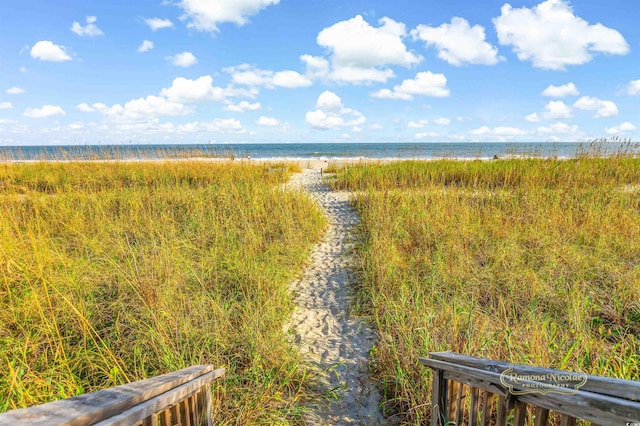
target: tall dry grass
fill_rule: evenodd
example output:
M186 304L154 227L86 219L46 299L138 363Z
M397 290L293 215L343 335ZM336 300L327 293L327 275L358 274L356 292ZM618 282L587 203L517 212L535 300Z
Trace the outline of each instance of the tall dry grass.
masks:
M161 163L48 163L0 165L0 375L0 411L41 403L161 374L196 364L210 363L227 368L227 377L215 390L217 420L222 423L285 423L297 419L309 374L281 330L292 308L288 284L306 259L311 244L318 238L324 225L321 212L303 195L281 190L288 174L285 170L259 166L183 161Z
M386 412L400 414L405 422L417 424L429 419L430 370L418 366L417 359L433 351L455 351L469 355L635 380L640 374L640 159L619 157L609 159L474 161L403 162L384 165L351 166L338 172L334 187L359 192L354 202L363 219L359 229L361 244L356 251L359 280L358 299L360 310L372 316L381 337L372 354L375 376L384 392Z

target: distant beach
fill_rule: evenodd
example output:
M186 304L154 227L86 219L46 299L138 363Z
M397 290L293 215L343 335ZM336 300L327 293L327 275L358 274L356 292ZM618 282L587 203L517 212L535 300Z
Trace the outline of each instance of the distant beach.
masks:
M282 161L326 160L393 159L432 159L445 158L468 159L491 159L495 156L502 157L524 156L535 157L572 158L584 151L605 156L621 152L638 151L638 147L632 144L616 142L596 143L545 142L525 143L494 142L428 143L272 143L243 144L143 145L91 145L59 146L10 146L0 147L0 161L67 161L90 160L156 160L198 158L207 158L248 159Z

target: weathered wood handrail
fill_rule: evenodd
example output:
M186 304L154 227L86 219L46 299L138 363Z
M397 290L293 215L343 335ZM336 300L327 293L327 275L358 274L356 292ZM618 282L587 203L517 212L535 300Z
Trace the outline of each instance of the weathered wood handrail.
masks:
M466 421L470 425L507 425L507 419L513 413L513 426L521 426L532 423L539 426L557 422L562 425L575 425L576 419L582 419L598 425L621 425L640 422L640 382L602 377L551 369L487 360L449 352L429 353L430 358L420 358L420 363L433 369L431 412L431 426L459 425ZM527 416L532 421L527 423Z
M212 419L211 383L216 379L224 376L225 369L215 369L210 365L191 367L171 373L140 381L37 406L7 412L0 415L0 426L35 425L131 425L137 424L170 426L179 424L189 426L203 425L211 426Z

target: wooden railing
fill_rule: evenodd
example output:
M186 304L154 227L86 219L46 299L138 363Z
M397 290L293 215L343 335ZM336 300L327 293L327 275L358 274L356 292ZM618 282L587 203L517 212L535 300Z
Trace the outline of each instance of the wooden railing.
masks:
M175 372L136 382L41 405L0 414L0 426L37 425L121 425L167 426L180 425L185 426L212 425L211 383L216 379L224 376L225 369L215 369L209 365L191 367Z
M531 425L540 426L550 424L575 425L577 419L585 420L597 425L613 425L640 424L640 382L602 377L488 360L448 352L430 353L430 358L421 358L420 363L433 369L431 426L468 424L474 426L507 425L507 421L514 426Z

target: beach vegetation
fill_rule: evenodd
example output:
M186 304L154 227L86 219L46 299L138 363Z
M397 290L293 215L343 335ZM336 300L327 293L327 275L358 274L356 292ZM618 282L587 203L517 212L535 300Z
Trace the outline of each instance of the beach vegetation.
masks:
M640 375L640 159L628 155L602 159L587 155L574 159L518 159L487 161L461 161L449 160L356 164L337 168L337 176L328 178L335 189L355 191L354 204L362 218L358 230L355 267L358 277L356 309L374 322L380 338L371 354L372 371L384 395L384 411L414 425L429 421L431 370L418 364L418 358L439 351L452 351L477 357L634 380Z
M247 162L183 161L121 162L41 162L21 164L0 163L0 401L0 412L78 395L178 370L192 365L209 364L227 369L226 377L214 386L215 421L222 424L284 424L298 420L311 376L306 364L282 330L292 310L291 280L297 276L325 225L321 212L304 193L282 188L295 165L252 165Z

